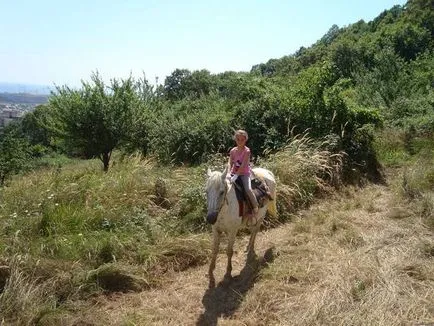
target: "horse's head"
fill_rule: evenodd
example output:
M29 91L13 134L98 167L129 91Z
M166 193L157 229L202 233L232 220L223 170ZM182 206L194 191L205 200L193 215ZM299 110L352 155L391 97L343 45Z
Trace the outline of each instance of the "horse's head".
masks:
M226 183L227 167L223 172L213 171L212 172L209 168L207 173L208 177L206 184L207 208L207 212L206 221L211 224L214 224L216 221L219 213L224 203L226 193L226 189L227 185Z

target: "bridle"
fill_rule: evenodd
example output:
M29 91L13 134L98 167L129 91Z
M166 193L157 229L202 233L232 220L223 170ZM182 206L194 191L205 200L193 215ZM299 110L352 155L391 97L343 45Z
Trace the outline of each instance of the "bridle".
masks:
M219 216L222 209L226 201L227 206L228 205L229 205L228 201L227 196L229 190L229 186L227 181L225 177L224 182L225 188L224 197L222 202L217 212L217 217Z

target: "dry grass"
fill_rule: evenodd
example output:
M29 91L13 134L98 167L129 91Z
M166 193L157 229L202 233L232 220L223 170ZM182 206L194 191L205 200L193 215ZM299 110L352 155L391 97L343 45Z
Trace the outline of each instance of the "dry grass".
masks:
M275 300L273 317L264 319L263 325L395 325L434 322L434 266L431 258L426 252L433 244L432 234L415 218L408 217L408 220L390 220L387 214L392 195L370 186L353 199L346 199L319 209L306 217L310 222L299 222L310 224L308 240L301 244L288 249L280 255L274 266L264 272L260 291L253 300L258 299L264 304L269 300ZM357 202L371 202L372 192L376 194L376 200L366 207L375 206L375 211L368 209L342 210L349 200L358 206ZM315 224L318 215L326 214L325 223L319 225ZM295 227L287 233L287 238L293 237ZM244 315L249 313L249 305L245 306L246 311L239 313ZM337 223L342 226L328 228Z
M434 243L432 235L416 217L410 217L406 220L390 220L387 214L389 205L394 203L393 195L384 188L371 186L356 194L355 198L345 198L338 201L317 206L306 212L289 228L282 228L272 235L272 245L279 249L280 254L269 268L262 270L261 280L245 298L240 308L232 318L240 321L225 320L222 325L241 324L254 325L402 325L434 321L434 266L432 262L431 249Z
M24 273L22 266L26 264L27 257L18 257L13 258L9 265L9 274L3 290L0 294L0 307L1 317L0 324L28 325L33 325L44 311L53 307L55 303L46 283L45 285L38 284L38 280Z
M382 186L369 186L361 190L348 188L333 200L319 204L299 213L293 223L265 231L258 236L257 249L258 258L246 262L244 250L248 238L237 240L232 281L219 283L216 288L207 289L206 266L168 274L164 285L147 291L98 297L94 299L92 309L87 308L78 302L71 302L70 310L80 312L67 315L60 313L47 320L46 325L61 322L66 325L85 323L92 325L261 325L412 325L434 322L434 294L433 233L424 226L420 217L416 213L397 219L390 215L390 208L396 204L398 198L389 188ZM226 262L223 250L219 256L216 277L222 279Z
M343 154L336 154L327 150L328 145L327 141L321 143L309 137L307 133L295 137L284 149L272 155L264 162L258 162L268 168L278 177L278 208L280 221L290 219L290 215L301 207L306 206L313 202L314 197L318 197L323 194L332 192L335 188L341 186L341 181L343 162Z

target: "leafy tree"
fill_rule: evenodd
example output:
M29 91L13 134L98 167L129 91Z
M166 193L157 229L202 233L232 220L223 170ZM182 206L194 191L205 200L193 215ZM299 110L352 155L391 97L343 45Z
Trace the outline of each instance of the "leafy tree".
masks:
M213 96L209 96L194 100L187 100L179 101L157 115L152 115L149 122L150 142L151 152L157 155L160 160L165 163L186 164L191 163L195 164L203 162L211 153L220 152L227 153L228 146L232 145L232 136L233 130L230 124L232 118L232 114L227 109L224 101Z
M431 38L434 38L434 0L409 0L406 5L407 10L406 21L415 24L428 30L431 34Z
M403 88L402 81L400 78L400 73L404 70L405 64L401 58L391 49L389 48L377 52L374 58L375 63L374 68L357 76L356 80L358 84L359 94L361 98L361 102L369 106L373 106L382 105L389 108L402 90ZM376 102L374 101L380 97L380 102Z
M430 31L425 28L413 24L407 23L398 23L386 30L385 32L384 39L389 41L391 45L399 56L407 61L415 59L419 53L423 52L428 46L431 40L431 35Z
M254 65L251 70L252 73L258 72L263 76L273 76L276 72L277 68L276 67L276 63L279 61L276 59L270 59L266 64L262 63L257 65Z
M98 74L93 74L90 82L82 82L82 88L78 90L65 86L57 87L56 91L50 98L49 104L54 110L55 123L53 128L58 135L63 138L68 148L75 154L85 156L86 158L97 157L102 161L104 170L108 172L109 162L113 150L130 136L135 116L134 111L139 100L136 91L136 84L131 77L125 80L111 80L110 87L106 86Z
M189 95L195 98L198 98L202 96L206 96L216 89L216 85L215 81L213 77L208 70L203 69L199 70L193 72L187 79L187 91Z
M57 145L55 141L54 136L49 127L51 119L51 108L46 105L39 105L32 111L26 113L21 121L21 128L23 133L27 138L31 145L40 145L47 148L51 148L56 149Z
M0 134L0 186L4 185L5 182L11 175L19 172L25 168L30 158L28 151L29 145L25 138L24 139L20 133L18 125L13 124L6 127Z
M370 26L372 31L374 32L376 31L385 25L392 24L400 17L404 10L403 6L398 5L394 5L391 9L383 11L380 15L377 16L374 20L369 23Z
M320 42L326 45L327 45L331 44L334 39L339 35L340 31L339 27L335 24L333 24L331 28L328 31L320 40Z
M217 88L215 78L211 75L209 71L204 69L191 72L186 69L176 69L171 75L166 78L164 86L166 97L172 101L187 98L196 99L208 95Z
M166 77L164 84L164 88L167 99L172 100L179 100L183 98L187 95L185 86L186 80L190 75L191 77L191 72L187 69L176 69L172 74Z
M130 153L137 151L140 151L143 155L147 155L150 149L149 146L150 139L149 132L155 117L161 115L161 111L164 110L164 102L162 99L164 95L160 91L159 86L154 88L144 77L137 81L135 91L138 97L138 102L137 100L132 108L134 119L132 120L130 129L124 140L122 142L122 149Z

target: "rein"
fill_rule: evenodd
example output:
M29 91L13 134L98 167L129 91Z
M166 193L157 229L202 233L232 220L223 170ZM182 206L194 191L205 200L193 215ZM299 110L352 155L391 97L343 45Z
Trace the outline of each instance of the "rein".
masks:
M221 205L219 209L218 210L217 217L219 216L222 209L226 201L227 206L228 204L229 206L228 198L227 200L228 188L229 187L225 178L224 183L225 181L225 189L224 200L223 200Z

